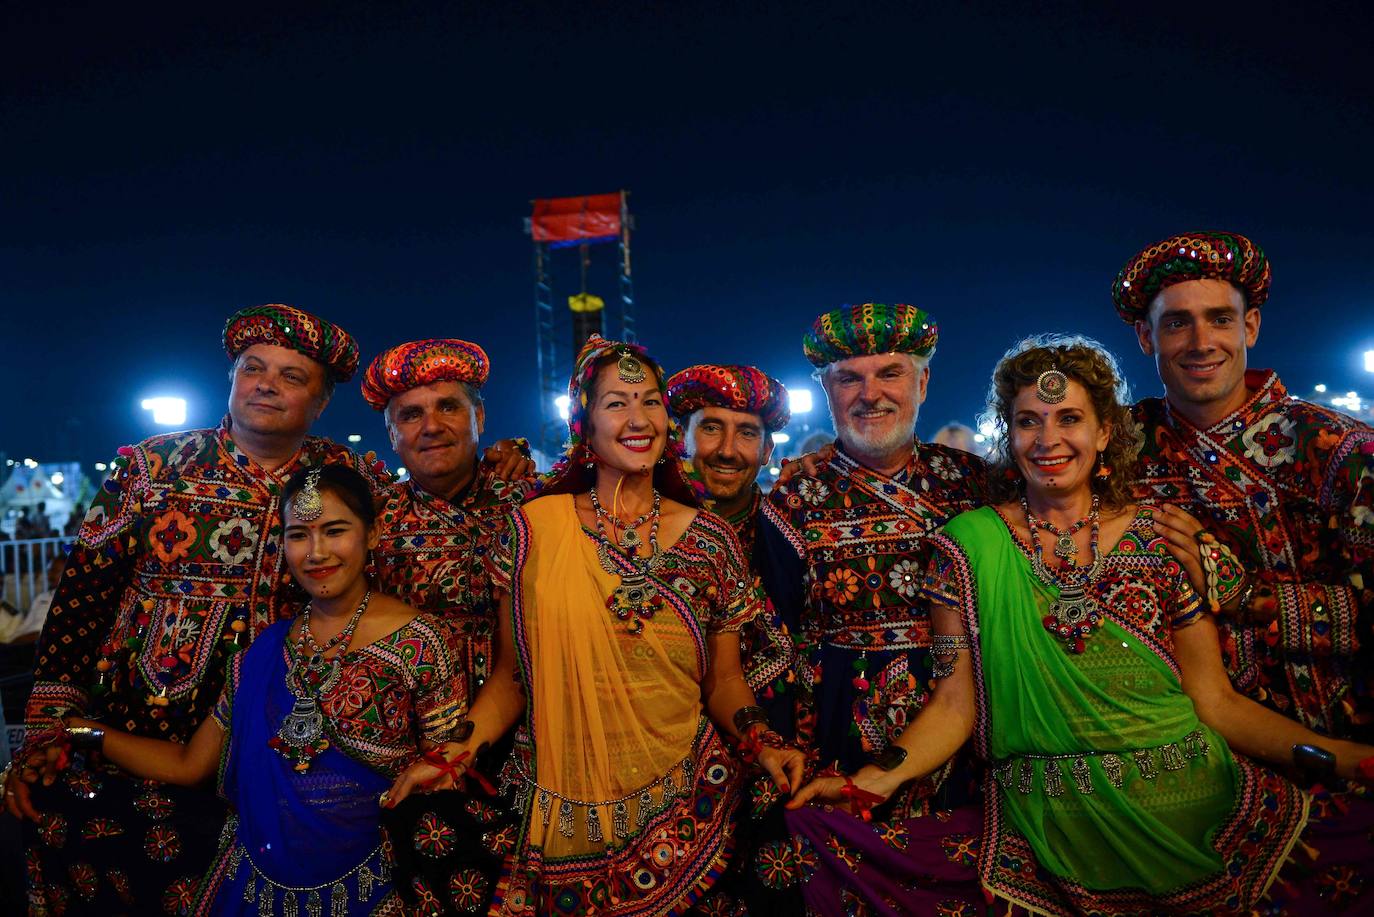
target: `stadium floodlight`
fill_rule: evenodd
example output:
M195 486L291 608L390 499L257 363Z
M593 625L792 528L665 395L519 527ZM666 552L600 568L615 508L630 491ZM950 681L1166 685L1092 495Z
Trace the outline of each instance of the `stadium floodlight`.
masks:
M805 414L811 412L814 406L813 393L808 389L804 388L788 389L790 410L792 414Z
M164 396L145 399L141 402L141 408L152 413L154 423L165 426L180 426L186 422L187 412L187 405L185 399Z
M784 432L778 432L773 434L773 440L776 445L782 445L788 443L791 439L790 435Z
M1363 363L1365 371L1374 373L1374 350L1366 350L1363 355Z
M352 444L356 444L362 442L362 435L360 434L354 433L347 436L347 441Z
M560 418L565 421L569 420L570 414L570 399L568 395L559 395L554 400L555 405Z

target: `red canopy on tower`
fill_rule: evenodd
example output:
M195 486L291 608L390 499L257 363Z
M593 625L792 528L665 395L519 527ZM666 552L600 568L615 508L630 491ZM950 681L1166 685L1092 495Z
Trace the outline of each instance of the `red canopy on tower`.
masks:
M618 240L622 227L622 192L606 194L535 200L530 225L533 241L551 243L554 248L566 245Z

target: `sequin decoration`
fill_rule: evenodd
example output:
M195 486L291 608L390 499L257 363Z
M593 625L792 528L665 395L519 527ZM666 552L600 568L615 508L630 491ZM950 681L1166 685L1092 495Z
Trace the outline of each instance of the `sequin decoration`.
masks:
M938 340L938 325L927 313L913 305L866 303L845 306L818 316L803 339L803 352L812 365L822 366L851 357L884 353L901 352L927 357L933 353Z
M383 410L391 398L415 387L446 381L466 383L479 388L486 383L490 370L490 361L485 351L477 344L458 339L424 339L401 344L378 355L369 365L363 374L361 389L364 400L377 411Z
M752 366L700 364L679 371L668 379L667 386L669 408L680 423L685 423L692 413L709 406L756 414L769 432L776 432L786 427L790 420L789 398L785 385Z
M1251 240L1239 234L1213 231L1196 231L1178 235L1159 241L1136 254L1121 270L1113 283L1112 294L1119 316L1129 324L1146 318L1150 303L1160 291L1175 283L1203 279L1218 279L1230 282L1244 293L1248 307L1258 307L1266 301L1272 276L1271 266L1262 249Z
M355 373L359 359L359 351L355 339L339 326L292 306L281 304L268 304L243 309L231 316L226 323L223 334L224 348L230 359L236 359L244 351L256 344L270 344L295 350L324 365L337 383L347 381Z

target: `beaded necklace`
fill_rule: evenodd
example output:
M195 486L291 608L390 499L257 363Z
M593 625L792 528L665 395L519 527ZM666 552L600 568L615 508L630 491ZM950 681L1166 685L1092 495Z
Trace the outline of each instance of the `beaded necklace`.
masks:
M296 658L286 676L286 685L294 697L293 706L268 744L293 763L294 769L299 772L307 771L313 759L329 747L329 740L324 734L324 717L319 704L319 697L330 690L339 678L343 657L346 653L353 634L370 601L370 588L345 627L322 646L316 642L310 628L310 615L312 606L308 605L301 616L300 632L295 643ZM325 655L337 646L337 653L326 661Z
M1099 497L1094 493L1089 514L1078 520L1065 529L1061 530L1048 520L1036 519L1035 523L1039 530L1045 531L1056 537L1054 552L1057 557L1066 560L1076 556L1079 548L1073 538L1088 523L1097 519L1099 510ZM1032 518L1023 496L1022 505L1028 519Z
M1043 550L1037 532L1044 529L1044 524L1032 514L1026 501L1022 498L1022 507L1033 546L1032 569L1034 574L1044 585L1059 589L1058 598L1050 603L1050 613L1043 617L1042 623L1048 631L1063 640L1068 651L1075 654L1084 653L1085 641L1102 623L1102 614L1097 600L1088 594L1103 570L1105 560L1099 549L1099 507L1095 498L1087 519L1091 527L1091 552L1093 560L1090 567L1066 567L1063 572L1068 574L1068 582L1049 569L1043 559Z
M661 556L657 536L660 520L661 496L654 490L652 509L637 524L650 523L648 541L651 550L648 557L642 559L634 549L640 544L637 534L632 547L622 539L623 549L614 545L607 533L603 518L615 519L601 507L594 487L589 492L596 518L598 561L605 572L619 577L620 583L606 600L607 609L618 619L626 622L628 633L641 634L646 620L650 619L663 604L663 600L650 576L659 566ZM611 552L630 564L631 572L623 572L613 558Z

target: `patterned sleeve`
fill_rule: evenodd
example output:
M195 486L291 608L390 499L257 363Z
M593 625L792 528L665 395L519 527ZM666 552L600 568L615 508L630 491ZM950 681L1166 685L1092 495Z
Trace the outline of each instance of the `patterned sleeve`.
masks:
M502 593L510 593L515 564L515 522L511 514L495 514L490 521L481 525L478 536L482 543L477 551L481 558L481 563L494 589Z
M34 685L26 710L25 752L46 744L57 732L60 718L70 712L85 712L88 701L88 689L102 645L114 628L121 596L137 558L139 520L151 480L149 455L142 448L122 447L80 527L37 644Z
M746 623L769 610L761 583L747 568L743 559L743 550L733 530L721 520L722 549L716 584L717 593L714 608L707 629L709 633L738 632Z
M1185 569L1170 558L1170 567L1173 571L1170 584L1171 592L1167 604L1170 628L1175 630L1192 624L1199 620L1208 609L1203 597L1194 589Z
M410 661L414 687L413 700L417 726L423 748L427 748L448 741L458 723L467 712L469 700L466 695L465 681L457 670L457 660L462 658L455 628L444 627L429 616L421 614L409 626L420 638L418 650Z
M1274 591L1278 606L1278 629L1286 651L1317 656L1339 655L1369 639L1357 630L1374 615L1374 431L1362 426L1346 434L1331 453L1331 463L1319 481L1313 480L1327 514L1326 527L1339 534L1340 552L1348 558L1343 577L1305 580L1261 575L1262 582Z
M217 702L212 710L211 715L226 734L230 732L232 719L233 700L239 684L242 660L245 655L243 651L232 653L226 667L226 679Z
M963 557L962 551L949 537L940 532L927 539L927 548L930 552L930 559L925 570L921 591L933 602L957 608L964 604L966 585L958 573L965 565L960 563Z

